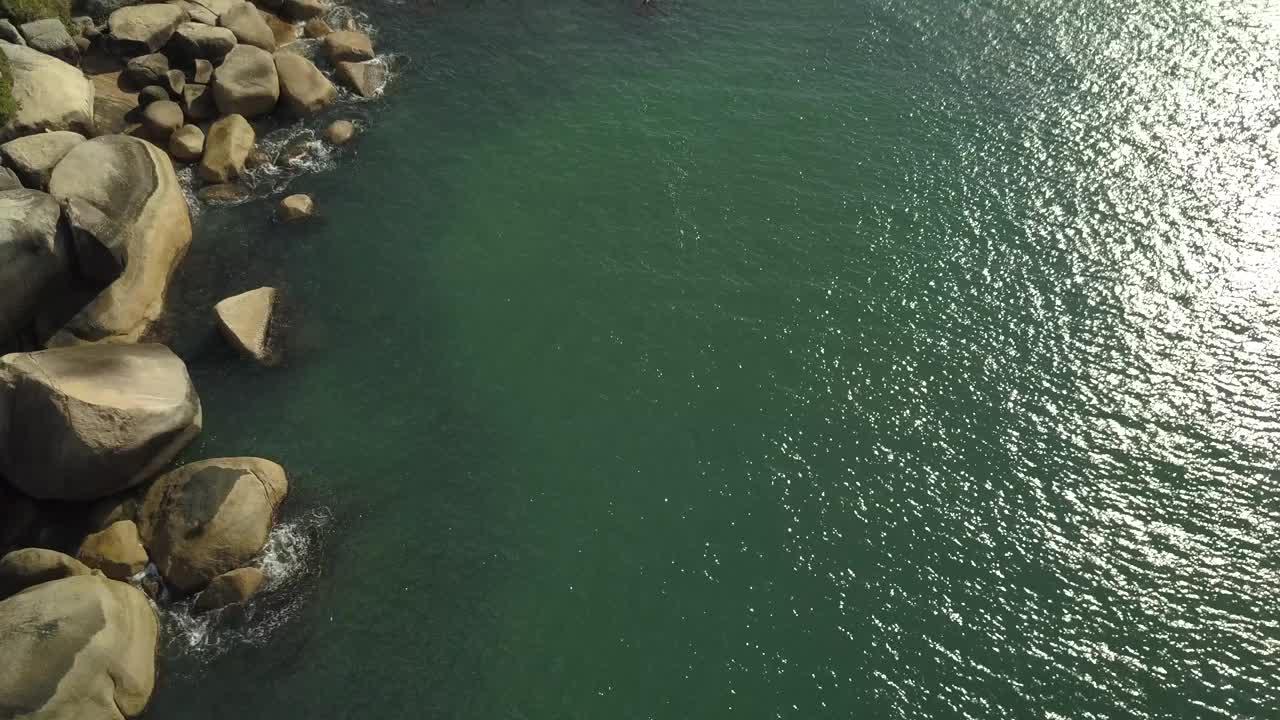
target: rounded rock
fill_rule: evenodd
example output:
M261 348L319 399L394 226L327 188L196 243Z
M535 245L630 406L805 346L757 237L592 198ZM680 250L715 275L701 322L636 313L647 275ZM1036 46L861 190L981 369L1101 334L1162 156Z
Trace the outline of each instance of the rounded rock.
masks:
M205 136L202 130L197 126L188 124L183 126L173 133L170 139L169 150L174 159L186 163L192 163L200 160L204 150Z
M310 195L304 194L296 194L285 197L278 206L278 217L285 222L295 222L307 219L314 215L314 202Z
M167 99L150 103L144 110L142 121L143 126L147 134L153 141L162 146L167 145L170 137L184 122L184 115L182 109L177 103Z
M356 133L356 127L354 123L348 120L337 120L330 124L326 130L326 138L331 144L340 146L349 143L354 137Z
M88 535L81 545L77 554L78 560L88 567L100 570L108 577L115 580L126 581L146 568L148 560L147 554L141 542L137 526L131 520L121 520L113 523L104 530Z

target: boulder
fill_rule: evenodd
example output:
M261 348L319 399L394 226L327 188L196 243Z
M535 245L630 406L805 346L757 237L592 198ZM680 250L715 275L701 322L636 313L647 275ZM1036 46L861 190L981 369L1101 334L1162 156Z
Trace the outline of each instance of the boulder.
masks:
M182 593L196 592L207 586L214 577L248 565L264 548L276 511L287 492L288 484L284 469L275 463L257 458L225 458L197 462L178 468L157 479L146 494L140 514L142 537L156 565L168 583Z
M305 116L316 112L333 103L337 96L336 88L310 60L292 52L282 51L275 54L274 59L279 81L281 103L294 116Z
M228 205L247 201L251 196L249 189L242 184L230 182L204 186L197 192L197 196L202 202Z
M55 131L21 137L0 145L0 154L6 165L14 170L25 187L41 189L46 188L54 167L74 146L85 141L84 135L69 131Z
M12 43L25 46L27 43L19 31L9 19L0 19L0 41Z
M155 612L144 594L132 586L97 575L79 575L39 584L0 602L0 643L4 648L4 662L0 662L0 709L6 718L62 720L117 720L142 714L154 689L159 628Z
M167 99L149 104L143 112L142 125L149 139L161 147L167 146L170 136L180 127L184 124L184 114L180 106L176 103Z
M47 18L26 23L21 26L20 30L25 39L28 46L39 51L74 65L79 64L80 56L80 51L67 29L58 18Z
M88 136L94 132L94 85L79 69L56 58L28 47L0 42L0 49L10 61L13 78L12 95L19 108L0 129L0 142L46 130L72 130Z
M331 144L338 145L344 145L351 141L354 137L356 130L354 123L348 120L337 120L330 124L326 130L326 138Z
M197 59L193 61L193 72L191 78L191 82L206 85L212 81L214 66L209 60L203 59Z
M115 580L125 581L144 570L148 561L147 553L142 544L136 524L130 520L119 520L101 531L88 535L82 543L77 554L80 562L87 566L101 571L108 577Z
M143 88L138 95L138 104L140 108L145 108L153 103L170 100L170 96L168 90L164 87L160 85L150 85Z
M165 74L165 81L162 85L168 93L170 98L181 98L186 83L185 79L185 75L181 70L171 69Z
M8 168L0 167L0 191L19 189L23 187L21 182L14 171Z
M304 36L311 39L320 39L330 34L332 30L325 20L317 16L306 21L303 30Z
M199 172L201 178L210 183L226 183L239 177L244 171L246 161L255 141L255 133L252 127L243 116L233 114L220 119L210 127L205 143L205 149Z
M212 90L205 84L189 83L184 87L181 104L185 115L189 122L198 123L215 118L218 113Z
M344 62L337 62L336 71L336 76L340 83L360 96L367 98L373 98L379 93L386 82L387 76L387 70L384 64L378 61L356 62Z
M203 153L205 138L203 131L196 125L185 125L171 135L169 147L170 154L178 161L186 163L193 163L199 161Z
M45 304L53 301L72 284L75 273L75 260L70 237L62 218L62 211L56 198L36 190L17 189L0 192L0 340L11 338L29 325Z
M370 38L365 34L357 31L343 30L329 33L323 39L326 55L332 63L346 62L360 62L375 58Z
M170 48L178 55L189 60L198 59L220 61L237 43L237 38L231 30L225 27L217 27L190 21L178 26L169 44Z
M0 472L19 491L38 499L89 501L124 491L152 477L198 434L202 424L201 405L183 362L163 345L106 343L0 356Z
M95 138L75 146L54 169L48 191L66 206L80 265L92 275L93 267L117 265L123 273L75 316L50 342L51 346L98 340L135 341L147 333L161 314L170 279L191 242L191 224L186 199L167 154L155 146L134 137L114 135Z
M40 548L27 548L12 551L0 558L0 601L30 587L44 583L69 577L91 574L91 569L76 559L57 551Z
M214 309L220 330L229 343L251 358L263 365L271 364L269 337L277 296L276 288L264 287L222 300L215 305Z
M248 118L269 113L274 109L279 97L279 80L272 54L255 46L242 44L236 46L226 57L221 66L215 70L212 87L216 104L220 113L226 115L238 114Z
M276 46L273 32L259 11L252 3L244 2L231 8L219 16L219 24L233 33L238 42L256 47L269 52L275 52Z
M188 20L185 10L175 5L167 4L145 4L122 7L110 13L108 20L108 27L118 52L126 56L138 55L157 52L166 45L177 27Z
M125 81L133 87L138 88L154 85L162 85L166 80L166 75L171 68L167 56L159 53L153 53L132 58L128 61L122 74Z
M295 21L301 21L319 17L329 10L329 4L324 0L283 0L279 8L280 14L287 19Z
M207 611L245 602L255 594L266 578L260 569L248 567L231 571L213 578L208 585L196 598L195 607L196 611Z
M205 25L214 26L217 24L217 15L205 6L190 0L168 0L168 3L179 7L186 12L190 22L200 23Z
M309 218L314 215L314 203L312 198L305 194L296 194L285 197L278 206L278 217L285 222L295 222Z
M246 0L192 0L210 10L215 16L220 17L227 12L243 3Z

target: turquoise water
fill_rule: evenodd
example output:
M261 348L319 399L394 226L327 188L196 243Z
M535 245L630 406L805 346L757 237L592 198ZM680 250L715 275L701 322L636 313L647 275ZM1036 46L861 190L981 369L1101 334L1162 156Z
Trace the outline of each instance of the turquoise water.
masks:
M669 2L658 16L638 16L622 1L511 2L367 5L381 48L406 60L385 99L351 109L367 123L357 147L289 187L314 194L324 219L303 228L271 225L269 200L205 214L176 296L175 346L190 363L205 404L206 432L189 457L252 453L281 461L293 475L275 590L246 612L169 634L154 717L331 718L1275 718L1280 707L1279 499L1280 399L1280 135L1280 4L1222 1ZM237 361L208 325L212 301L270 281L289 296L288 366L266 372Z

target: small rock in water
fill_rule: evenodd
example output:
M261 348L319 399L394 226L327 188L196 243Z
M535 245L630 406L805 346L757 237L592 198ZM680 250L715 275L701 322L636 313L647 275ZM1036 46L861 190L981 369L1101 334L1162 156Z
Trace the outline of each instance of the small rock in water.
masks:
M366 62L344 62L337 62L337 79L344 85L362 97L369 98L375 97L385 83L387 76L387 69L382 63L374 61Z
M108 577L115 580L125 581L145 569L148 559L146 551L143 547L136 524L129 520L122 520L114 523L104 530L90 535L83 541L78 552L78 560L88 567L100 570Z
M262 584L265 578L261 570L250 567L230 571L212 579L207 588L200 593L195 602L195 610L206 611L244 602L251 598Z
M354 123L348 120L337 120L330 124L326 130L326 138L331 144L338 145L344 145L352 140L355 134L356 130Z
M332 32L332 28L321 18L317 17L309 20L305 23L303 30L305 38L318 39L323 38Z
M269 287L263 287L222 300L213 307L219 326L228 341L250 357L264 365L270 364L271 359L269 334L277 298L277 289Z
M197 126L188 124L183 126L173 133L169 146L170 154L178 161L188 163L199 161L203 154L205 138L203 131Z
M311 218L314 214L314 201L308 194L294 194L283 199L280 203L278 210L278 217L284 222L293 222Z
M200 189L197 193L197 197L204 202L216 204L229 204L241 202L250 197L250 190L242 184L231 182L209 185Z

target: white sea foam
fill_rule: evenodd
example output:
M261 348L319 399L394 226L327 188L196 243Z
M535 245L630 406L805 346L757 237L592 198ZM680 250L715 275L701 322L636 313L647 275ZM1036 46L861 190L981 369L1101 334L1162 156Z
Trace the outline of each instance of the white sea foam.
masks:
M323 548L334 518L328 509L320 508L278 524L271 532L258 565L266 577L263 586L249 603L200 614L192 614L193 597L172 604L163 592L158 605L162 626L162 640L171 652L207 662L240 645L261 645L269 641L275 632L292 621L305 606L314 580L322 570Z

